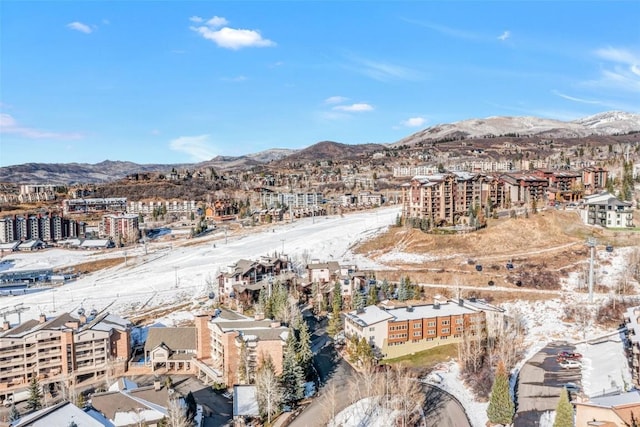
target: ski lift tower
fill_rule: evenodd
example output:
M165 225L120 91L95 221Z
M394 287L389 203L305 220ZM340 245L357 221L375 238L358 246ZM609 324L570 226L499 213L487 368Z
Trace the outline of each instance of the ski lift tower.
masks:
M592 304L593 302L593 296L594 274L594 262L595 248L598 240L592 237L587 240L587 245L590 249L589 277L589 284L588 282L589 290L589 303Z

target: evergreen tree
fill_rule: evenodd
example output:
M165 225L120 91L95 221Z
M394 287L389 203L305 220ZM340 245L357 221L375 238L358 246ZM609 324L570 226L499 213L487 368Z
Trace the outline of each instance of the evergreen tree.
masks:
M342 309L342 303L341 286L339 282L336 282L334 285L332 300L332 312L340 312Z
M514 414L514 405L510 395L508 377L504 364L500 362L497 368L496 374L492 388L489 404L487 411L488 418L491 423L507 425L511 424Z
M373 351L371 347L363 336L357 345L357 350L358 360L363 364L368 364L372 362L374 357Z
M366 305L376 305L378 301L378 294L377 289L375 285L370 285L369 287L369 291L367 296Z
M289 334L286 342L286 346L283 361L283 367L282 374L280 379L283 392L283 403L291 405L304 397L304 385L305 379L304 372L298 361L297 354L298 344L293 330L289 328Z
M259 299L259 304L262 309L265 318L269 318L269 319L273 317L273 314L271 308L271 301L268 295L268 289L262 289L260 290Z
M385 278L382 282L381 286L381 290L383 294L383 298L388 298L389 296L389 284L387 280Z
M42 400L43 396L40 385L35 375L31 380L29 384L29 392L30 394L27 403L27 407L30 411L34 411L42 408Z
M193 394L190 390L189 392L185 398L186 410L186 416L188 420L192 420L195 416L197 411L197 403Z
M573 427L574 414L573 407L570 402L567 389L563 387L561 391L559 400L556 409L556 415L553 427Z
M365 307L366 303L366 301L365 297L359 289L354 290L354 308L357 310L361 310Z
M298 362L307 376L310 373L313 355L311 347L311 335L308 326L306 322L302 321L300 324L297 353Z
M398 288L397 297L399 301L405 301L408 299L407 290L407 286L403 278L400 283L399 287Z
M10 422L17 421L19 418L20 420L21 415L19 411L16 407L15 404L12 404L9 415L9 420Z

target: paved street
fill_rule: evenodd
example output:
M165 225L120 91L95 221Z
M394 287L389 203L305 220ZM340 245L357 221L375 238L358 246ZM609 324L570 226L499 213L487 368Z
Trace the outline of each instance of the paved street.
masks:
M461 404L449 394L437 387L425 384L423 389L426 397L425 403L426 423L426 427L472 427Z
M555 410L557 405L562 387L565 383L570 382L580 385L581 381L581 369L562 369L556 360L556 355L562 351L575 351L575 347L564 343L551 343L535 355L524 365L519 374L517 389L517 409L513 427L534 427L538 425L541 416L544 412Z

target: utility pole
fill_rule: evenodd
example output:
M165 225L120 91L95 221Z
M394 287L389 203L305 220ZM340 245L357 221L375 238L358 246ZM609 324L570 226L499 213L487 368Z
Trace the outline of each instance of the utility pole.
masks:
M178 288L178 266L174 266L175 276L175 288Z
M595 247L597 242L595 238L592 237L587 240L587 245L590 249L590 254L589 277L589 303L592 304L593 302L594 268L594 263Z
M284 245L285 239L280 239L280 240L282 243L282 248L281 255L284 255Z

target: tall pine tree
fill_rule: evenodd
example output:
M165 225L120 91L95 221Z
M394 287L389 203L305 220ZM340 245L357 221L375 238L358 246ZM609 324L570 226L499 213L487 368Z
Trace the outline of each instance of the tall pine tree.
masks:
M510 395L508 377L504 364L501 361L498 365L494 381L491 392L490 400L487 411L488 418L491 423L496 424L508 425L511 424L514 414L514 405Z
M303 319L300 324L299 336L297 346L297 356L298 362L305 374L305 376L310 374L313 353L311 347L311 335L307 324Z
M561 391L559 400L556 409L556 415L553 427L573 427L574 414L573 407L570 402L567 389L563 387Z
M283 392L283 404L292 405L304 397L304 388L305 376L302 367L300 366L296 355L298 346L294 331L289 328L289 335L286 342L286 346L283 361L283 367L282 374L280 379Z
M29 397L27 401L27 408L31 411L38 410L42 408L42 400L43 396L40 385L35 375L31 380L29 384Z

